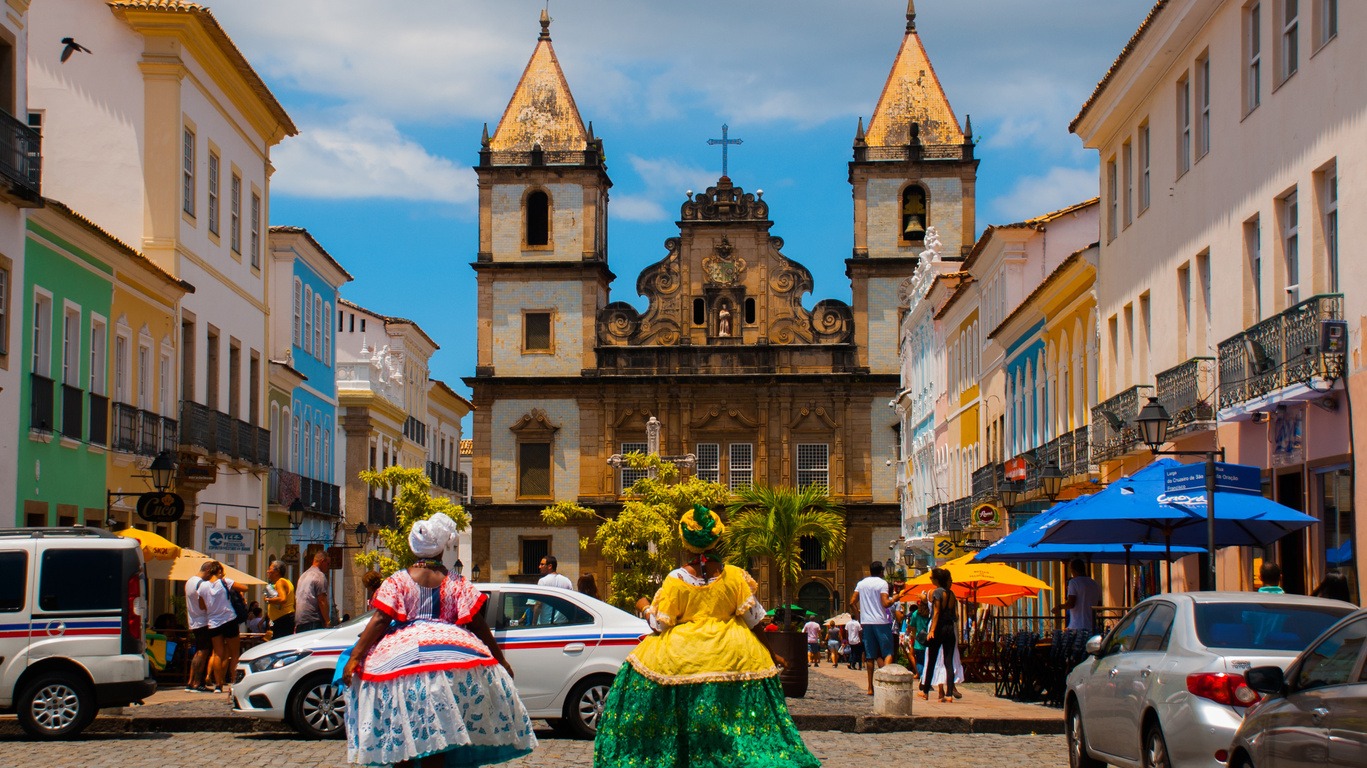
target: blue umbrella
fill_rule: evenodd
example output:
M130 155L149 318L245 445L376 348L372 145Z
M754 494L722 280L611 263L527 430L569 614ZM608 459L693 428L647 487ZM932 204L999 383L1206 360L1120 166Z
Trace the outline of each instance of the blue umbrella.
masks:
M1206 494L1204 490L1171 494L1165 492L1165 471L1180 464L1172 459L1158 459L1131 476L1115 482L1099 493L1081 498L1046 523L1040 542L1050 544L1163 543L1164 547L1203 547L1206 539ZM1317 522L1315 518L1258 495L1217 490L1215 494L1215 546L1266 546L1281 537Z

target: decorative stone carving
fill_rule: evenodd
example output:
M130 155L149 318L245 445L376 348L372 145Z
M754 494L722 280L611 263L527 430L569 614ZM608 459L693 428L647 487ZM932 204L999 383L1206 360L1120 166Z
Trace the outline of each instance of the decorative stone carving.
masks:
M744 275L747 265L746 260L738 256L733 256L733 248L728 239L724 236L714 248L714 255L704 257L702 261L703 270L710 282L721 285L732 285L738 282Z
M520 434L532 435L537 434L550 435L555 433L560 427L550 421L545 411L535 408L525 414L510 427L510 431Z
M712 220L730 221L741 220L764 221L768 219L769 210L767 204L755 194L744 193L743 189L733 186L729 178L723 176L715 187L710 187L704 192L695 194L681 206L681 219L685 221Z

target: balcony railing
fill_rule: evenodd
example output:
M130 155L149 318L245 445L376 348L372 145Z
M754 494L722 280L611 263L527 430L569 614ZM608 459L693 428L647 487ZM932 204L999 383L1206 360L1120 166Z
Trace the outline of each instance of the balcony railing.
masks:
M1140 409L1154 393L1154 387L1147 385L1139 385L1130 388L1103 402L1093 408L1090 440L1092 461L1096 463L1124 456L1138 445L1141 437L1136 421Z
M107 446L109 442L108 438L109 432L109 398L93 393L89 393L89 443L93 445Z
M1004 465L1000 463L992 463L980 467L972 473L972 497L974 505L999 498L999 489L1005 484L1004 473Z
M177 421L146 410L139 409L129 404L116 402L113 405L114 438L112 447L117 451L154 457L163 451L174 451L177 444Z
M317 479L307 478L301 478L300 485L300 498L306 509L311 512L332 517L341 517L340 487Z
M192 401L184 401L181 408L181 445L197 447L210 452L224 455L231 459L262 466L268 465L270 436L267 430L241 421Z
M53 380L35 373L30 373L30 429L41 432L50 433L54 431L54 422L55 412L54 408L55 384Z
M1219 409L1229 408L1298 383L1306 383L1316 378L1337 378L1342 375L1343 357L1320 354L1321 321L1343 319L1343 294L1322 294L1310 298L1218 344Z
M61 388L62 394L62 437L80 441L84 435L84 390L63 383Z
M420 445L425 445L426 439L427 425L413 416L409 416L405 421L403 429L403 433L405 437L410 439Z
M915 159L926 160L960 160L965 158L965 148L972 145L956 144L943 145L927 144L911 144L902 146L880 147L858 147L854 150L856 162L871 161L903 161ZM971 149L968 156L971 158Z
M393 527L396 521L393 502L378 498L370 497L368 501L368 510L367 523L372 526L376 525L388 527Z
M1090 427L1081 427L1067 434L1071 439L1064 441L1063 445L1067 445L1070 450L1060 449L1059 466L1062 473L1065 477L1070 477L1089 474L1093 465L1090 447Z
M1156 375L1156 395L1171 417L1168 435L1175 437L1198 430L1214 428L1215 417L1213 403L1216 393L1216 359L1209 357L1196 357Z
M432 481L434 486L450 491L460 493L459 472L436 462L428 461L427 466L427 472Z
M41 203L41 137L36 131L8 114L0 113L0 176L4 182L0 189L0 196L22 207L38 207Z

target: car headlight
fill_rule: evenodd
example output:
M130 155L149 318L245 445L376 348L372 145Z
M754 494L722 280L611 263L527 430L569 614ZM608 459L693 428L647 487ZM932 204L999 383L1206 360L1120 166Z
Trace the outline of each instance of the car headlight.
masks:
M266 655L251 661L247 664L252 672L262 672L273 669L283 668L311 655L312 651L305 649L294 649L296 650L283 651Z

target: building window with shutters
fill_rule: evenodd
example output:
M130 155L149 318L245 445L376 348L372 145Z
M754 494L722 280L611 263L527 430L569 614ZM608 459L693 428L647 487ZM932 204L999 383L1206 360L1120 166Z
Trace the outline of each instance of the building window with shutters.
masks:
M754 479L753 454L753 444L747 443L733 443L728 446L728 487L732 490L753 485Z
M695 445L694 452L696 458L695 467L695 474L697 479L708 482L720 482L720 458L719 443L700 443Z
M240 255L242 247L241 232L241 176L233 172L230 183L230 246L232 251Z
M218 153L210 151L208 162L208 229L211 234L217 236L220 230L220 159Z
M187 126L183 133L182 184L182 202L183 212L191 217L195 217L195 131Z
M553 336L552 312L545 310L523 311L523 354L554 354Z
M649 476L649 469L628 467L624 463L619 470L619 494L625 493L634 483ZM633 452L644 454L648 451L648 444L640 441L631 443L622 443L620 453L623 455Z
M293 343L295 347L302 347L302 312L303 290L301 279L295 278L294 283L293 312Z
M816 486L824 488L829 488L829 444L797 444L797 485L799 489L811 486Z
M518 483L517 494L518 498L551 499L551 442L529 442L518 443Z

